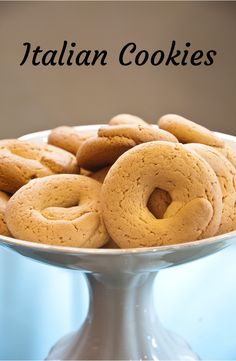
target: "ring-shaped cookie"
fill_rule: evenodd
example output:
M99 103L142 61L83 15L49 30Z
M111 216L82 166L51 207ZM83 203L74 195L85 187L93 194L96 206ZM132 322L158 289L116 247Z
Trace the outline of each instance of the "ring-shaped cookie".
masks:
M115 126L107 126L103 127L98 130L98 136L89 139L82 144L77 153L77 162L80 167L91 170L97 170L113 164L123 153L135 146L144 142L157 141L164 140L174 142L178 142L177 138L170 133L153 127L140 125L119 125Z
M100 198L101 184L93 179L80 175L63 175L50 176L33 180L16 192L12 197L8 203L6 213L6 221L9 229L13 236L19 239L53 245L67 246L89 248L95 248L103 246L109 239L102 218L100 208Z
M61 126L56 128L51 131L48 137L48 143L55 146L63 149L75 155L76 155L77 152L82 143L92 135L85 134L81 134L72 127L66 126Z
M32 179L59 173L79 173L79 169L74 155L59 148L46 144L22 141L15 139L8 140L0 140L0 190L13 193L25 184Z
M103 214L104 222L111 237L121 248L144 247L172 244L191 241L211 236L217 232L221 221L222 209L222 198L220 186L214 171L201 157L185 148L182 144L167 142L152 142L139 145L122 155L111 168L102 186ZM169 193L172 201L165 214L163 219L156 219L147 206L148 199L155 188L163 189Z
M156 218L163 218L164 214L171 202L171 198L167 192L161 189L156 188L152 193L148 201L148 208ZM106 167L90 174L89 176L94 179L100 182L101 183L103 183L109 171L110 167Z
M111 118L108 124L113 126L116 125L147 125L145 126L150 125L141 118L137 116L129 114L119 114Z
M10 232L9 231L6 223L5 218L6 207L8 202L10 198L7 194L1 191L0 192L0 235L9 236L10 236Z
M228 145L225 145L225 146L221 148L222 147L215 147L215 149L219 152L236 168L236 151Z
M90 174L89 177L90 177L101 183L103 183L107 174L109 171L110 167L108 166Z
M221 223L219 227L218 234L226 233L232 231L236 229L236 206L235 208L236 200L236 170L234 166L219 152L215 148L202 144L195 143L185 144L186 148L196 152L207 161L214 171L217 177L221 187L222 195L222 202L223 206Z
M178 142L178 139L174 135L167 131L160 129L155 126L155 127L139 125L118 125L113 127L109 126L105 126L101 127L98 131L98 137L113 137L117 136L124 137L134 140L136 144L139 144L152 141L163 141Z
M159 119L157 123L160 128L170 132L175 135L180 142L185 143L200 143L212 146L224 147L224 142L219 138L210 130L196 123L181 116L174 114L168 114L163 116Z
M102 137L91 137L82 144L78 151L76 156L78 165L83 168L89 170L95 171L97 170L113 164L119 157L121 155L128 150L136 145L134 141L130 139L123 137L114 137L110 138Z

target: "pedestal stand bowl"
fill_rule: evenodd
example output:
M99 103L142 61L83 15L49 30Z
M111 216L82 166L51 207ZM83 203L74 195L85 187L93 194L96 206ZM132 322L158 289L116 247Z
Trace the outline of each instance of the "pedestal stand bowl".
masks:
M44 245L15 239L8 237L0 236L1 245L12 249L22 255L41 262L65 268L83 272L87 280L90 292L90 305L87 317L80 330L64 337L53 346L48 355L47 360L178 360L185 361L199 360L198 356L194 353L186 342L175 334L165 329L158 320L153 301L153 283L158 272L164 268L171 267L202 258L217 252L233 243L236 238L236 231L230 233L199 241L169 246L133 249L85 249ZM44 141L49 132L45 131L28 135L21 138L25 140ZM219 135L227 142L236 147L236 140L233 136ZM94 132L97 126L78 127L79 131Z

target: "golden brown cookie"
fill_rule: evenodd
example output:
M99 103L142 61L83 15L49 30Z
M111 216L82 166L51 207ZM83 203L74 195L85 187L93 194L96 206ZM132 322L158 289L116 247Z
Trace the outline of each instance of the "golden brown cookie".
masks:
M98 137L113 137L118 136L127 138L131 139L135 141L136 145L139 144L152 141L163 141L178 142L177 138L171 133L164 130L153 127L149 127L141 125L118 125L113 127L107 126L101 127L98 131Z
M8 140L0 140L0 190L13 193L22 186L32 179L54 174L59 173L78 173L79 169L75 157L70 153L51 145L22 141L15 139Z
M151 142L139 145L122 155L111 168L102 186L103 218L108 231L112 239L122 248L158 246L192 241L212 236L217 232L221 221L222 211L222 195L218 180L213 170L199 155L186 149L182 144L167 142ZM148 199L155 188L162 189L169 193L172 201L166 211L163 219L156 219L147 207Z
M56 146L65 150L72 153L72 154L76 155L77 152L82 143L92 135L86 134L81 134L72 127L66 126L61 126L52 130L48 137L48 143L52 145Z
M221 234L232 231L236 229L236 206L235 208L236 200L236 168L220 153L214 148L203 144L192 143L185 145L187 148L196 152L207 161L214 171L217 177L221 187L222 195L222 202L223 206L222 213L222 218L221 223L219 227L218 234Z
M80 168L80 174L85 176L89 176L92 175L92 172L82 168Z
M80 167L91 170L96 170L113 164L118 159L120 155L136 145L144 142L164 140L175 142L179 141L170 133L154 127L149 127L138 125L125 125L119 126L112 126L103 127L98 130L98 136L89 139L82 144L77 154L77 162Z
M110 168L111 167L106 167L104 168L103 168L97 171L90 174L89 176L94 179L101 183L103 183L108 172Z
M102 247L109 239L102 219L100 207L100 198L101 184L91 178L79 175L68 175L62 174L45 177L33 180L16 192L12 197L8 203L6 213L6 221L9 228L14 237L19 239L46 244L75 247L92 248Z
M6 193L0 191L0 235L9 236L10 236L10 233L6 224L5 217L5 213L7 204L10 198Z
M102 137L92 137L84 142L81 147L80 147L76 156L78 165L85 169L95 171L101 168L103 168L112 164L118 159L120 155L136 145L134 141L130 139L123 137L114 137L110 138Z
M142 119L136 116L129 114L119 114L110 119L110 120L108 123L108 124L113 126L114 125L150 125Z
M212 132L206 128L183 117L178 115L172 114L168 114L163 116L158 120L158 124L160 128L170 132L176 136L180 142L185 143L200 143L212 146L223 147L225 143Z
M168 207L171 202L171 199L168 193L166 191L156 188L152 193L148 201L148 208L156 218L163 218L163 216ZM95 172L91 173L90 177L100 182L101 183L103 183L110 168L111 167L105 167Z
M228 162L229 160L230 162L236 169L236 151L234 149L227 145L226 144L223 148L217 147L215 149L227 158Z
M152 193L148 201L148 208L151 212L156 218L163 218L163 216L168 207L171 202L171 199L168 193L166 191L156 188ZM111 167L105 167L95 172L91 173L90 177L100 182L101 183L103 183L110 168Z

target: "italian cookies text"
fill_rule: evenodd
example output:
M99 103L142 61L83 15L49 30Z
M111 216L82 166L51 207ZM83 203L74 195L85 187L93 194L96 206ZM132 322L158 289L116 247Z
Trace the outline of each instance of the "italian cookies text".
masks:
M23 54L20 62L20 66L28 64L35 66L83 66L87 67L92 66L107 66L110 60L115 57L118 64L125 67L151 65L155 67L160 66L209 66L213 64L218 51L211 49L199 49L189 42L181 44L173 40L162 49L158 47L149 50L144 49L134 42L127 42L124 46L123 44L117 54L104 49L85 49L75 42L69 42L65 40L58 49L46 49L39 45L35 45L30 42L24 42L22 50Z

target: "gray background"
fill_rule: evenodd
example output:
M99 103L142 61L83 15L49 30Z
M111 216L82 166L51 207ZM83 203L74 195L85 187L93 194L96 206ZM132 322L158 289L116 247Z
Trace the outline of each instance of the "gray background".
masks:
M174 112L185 116L215 130L236 134L235 117L235 67L236 49L235 44L236 22L236 4L231 2L46 2L0 2L0 130L1 138L19 136L25 133L53 127L64 124L73 125L106 122L112 115L122 112L128 112L138 115L151 122L155 122L158 117L165 113ZM162 49L167 50L172 40L176 40L180 49L184 49L187 41L192 43L191 49L215 49L218 53L213 66L187 67L162 66L156 67L149 65L142 66L122 67L117 60L118 54L123 45L131 41L136 42L138 47L150 50ZM59 49L64 40L75 41L81 49L108 49L108 66L80 67L76 66L68 67L34 67L28 63L21 67L19 65L24 53L23 43L27 41L46 49Z

